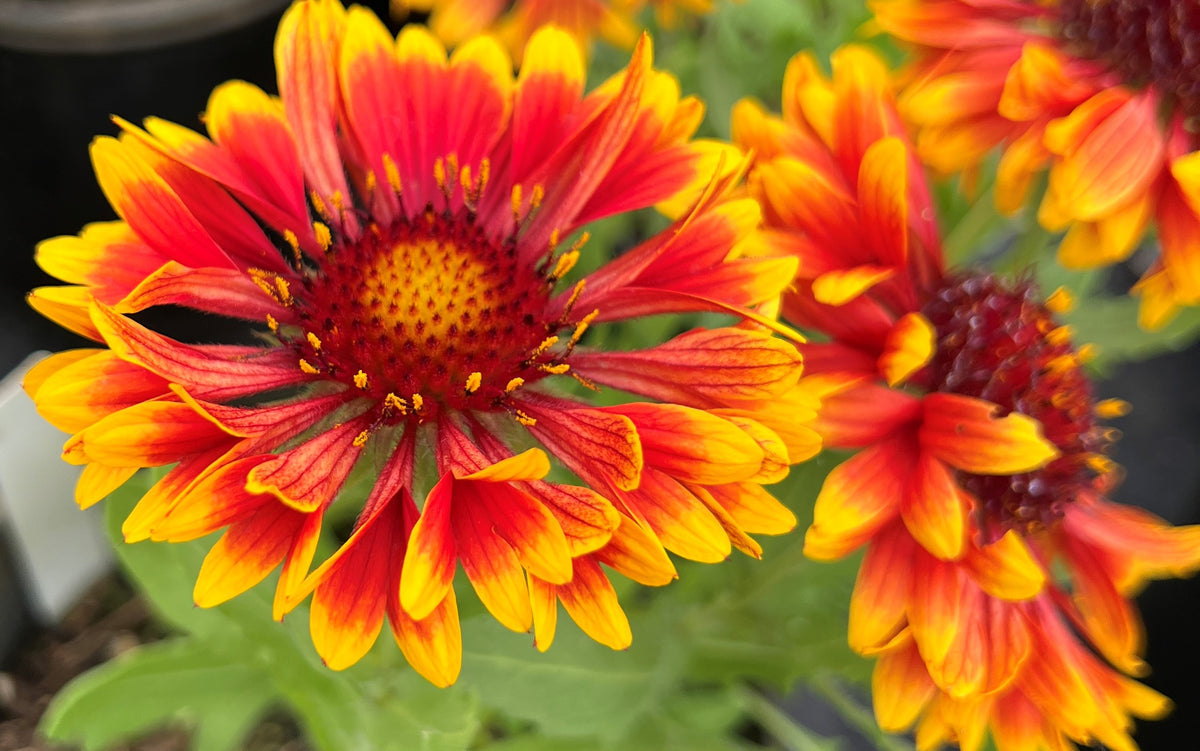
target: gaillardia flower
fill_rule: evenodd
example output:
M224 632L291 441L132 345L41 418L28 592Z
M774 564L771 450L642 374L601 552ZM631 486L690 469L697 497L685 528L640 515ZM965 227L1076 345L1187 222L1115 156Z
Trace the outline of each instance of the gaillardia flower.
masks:
M200 606L217 605L254 585L282 563L274 608L278 618L312 592L311 629L316 649L331 668L346 668L372 647L386 617L406 657L427 679L444 686L457 678L462 653L452 580L459 562L488 611L514 631L535 630L539 648L550 646L558 601L590 636L617 649L629 645L631 632L601 563L649 585L675 577L664 549L701 561L720 561L736 547L757 555L750 533L784 533L795 519L762 488L819 447L815 434L766 408L798 383L800 358L792 345L769 334L774 323L749 309L777 299L797 261L756 254L757 204L727 196L740 171L713 173L714 154L731 148L690 140L702 108L652 65L649 40L640 42L627 69L585 97L581 51L565 32L546 28L532 37L516 81L506 52L489 37L467 41L451 57L424 27L407 28L394 40L370 11L317 0L289 8L277 34L278 99L242 81L217 87L204 116L209 137L155 118L91 146L97 178L121 221L88 225L79 236L50 239L37 249L40 265L73 286L36 289L29 300L49 317L107 347L64 352L45 361L25 381L43 415L71 435L63 456L85 468L76 493L81 506L97 502L142 467L174 465L123 522L126 540L186 541L225 529L202 565L193 595ZM685 210L668 230L573 282L563 281L587 247L580 226L607 215L672 201ZM702 310L733 313L752 327L690 331L648 350L591 352L584 346L588 327L637 316ZM188 344L158 334L131 316L163 304L242 319L260 337L257 344ZM363 503L352 533L334 555L312 567L324 515L333 504ZM576 395L603 386L653 399L599 407ZM342 491L356 466L375 479L364 499ZM550 453L585 484L549 482Z
M828 474L804 542L808 556L830 560L867 547L849 610L849 643L858 652L879 657L872 684L877 718L883 728L898 732L917 724L917 747L930 750L947 741L976 750L989 730L1000 751L1036 751L1099 742L1112 749L1131 749L1131 717L1157 717L1167 710L1167 700L1129 677L1143 674L1143 631L1130 597L1150 578L1188 574L1200 566L1200 527L1174 528L1149 514L1108 501L1117 470L1105 452L1115 435L1100 422L1125 410L1122 401L1096 401L1068 329L1053 320L1069 300L1059 291L1043 301L1031 281L945 267L928 188L896 113L884 65L868 51L850 46L834 54L832 80L823 79L810 56L794 57L786 73L781 119L748 101L734 109L734 141L757 152L750 188L762 198L769 243L801 259L795 290L784 296L782 317L824 338L802 346L807 381L822 384L817 429L828 446L859 451Z
M648 5L653 7L657 21L667 29L678 23L682 14L702 15L712 11L714 0L518 0L511 2L504 0L391 0L393 11L402 17L413 11L427 13L431 30L448 45L455 45L482 32L494 33L507 44L513 54L519 55L534 31L544 25L554 25L566 30L583 46L597 37L612 45L628 49L637 41L639 29L637 16Z
M909 83L899 101L902 114L919 127L917 146L922 159L942 173L973 169L995 145L1003 145L995 189L998 208L1009 213L1023 206L1034 176L1048 168L1048 185L1037 214L1042 225L1052 231L1067 230L1059 250L1060 262L1071 268L1091 268L1123 260L1136 248L1150 223L1156 224L1162 253L1134 290L1142 299L1140 321L1147 328L1164 324L1179 306L1200 304L1200 36L1200 5L1188 0L875 0L870 3L880 28L915 46L916 57L905 77Z

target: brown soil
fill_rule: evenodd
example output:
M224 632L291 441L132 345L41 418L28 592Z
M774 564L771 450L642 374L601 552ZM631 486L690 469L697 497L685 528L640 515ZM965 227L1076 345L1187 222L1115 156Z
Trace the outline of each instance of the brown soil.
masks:
M89 589L58 627L33 634L0 673L0 751L63 751L69 747L49 743L37 733L37 724L55 694L75 676L138 645L164 638L165 632L155 622L144 604L117 575L111 575L101 580ZM245 742L245 751L308 751L309 746L302 740L294 721L282 715L271 715L262 722ZM166 728L113 747L109 751L187 751L191 734L184 728Z

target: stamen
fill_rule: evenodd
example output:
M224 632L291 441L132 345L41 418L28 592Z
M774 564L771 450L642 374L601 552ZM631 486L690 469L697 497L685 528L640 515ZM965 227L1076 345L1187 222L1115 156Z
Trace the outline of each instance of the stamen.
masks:
M384 409L386 413L389 409L402 415L407 414L407 404L404 400L393 393L389 392L385 397L384 402Z
M543 185L539 184L535 184L533 188L530 200L530 210L531 212L539 208L542 201L545 195L545 190Z
M570 365L567 363L559 363L555 364L543 363L538 366L538 370L545 373L559 375L567 373L570 369Z
M471 373L468 377L465 386L465 392L468 394L472 394L480 388L482 379L482 374L477 371Z
M295 261L298 266L301 262L301 257L298 238L296 234L289 229L285 229L283 234L285 242L287 243L291 250Z
M1064 325L1051 330L1046 336L1048 343L1054 346L1060 346L1069 344L1074 334L1074 330L1069 325Z
M574 331L568 343L567 348L568 353L572 351L587 330L591 323L599 315L599 310L595 309L590 313L585 316L577 323Z
M1089 468L1101 475L1106 475L1116 471L1119 465L1115 461L1108 457L1101 454L1090 454L1085 461Z
M511 195L511 204L514 224L519 226L522 201L522 187L519 183L512 186Z
M479 175L476 183L475 194L476 203L481 198L487 186L490 175L490 160L486 157L481 160L479 167Z
M332 244L332 235L328 226L320 222L313 222L313 229L318 243L324 251L328 252Z
M356 387L362 390L366 390L368 388L369 378L367 374L361 369L353 376L353 380Z
M593 381L579 374L577 371L572 370L568 373L571 376L584 387L594 392L600 393L601 389Z
M319 353L321 348L322 343L318 336L312 332L307 332L306 337L307 340L315 352Z
M266 320L269 330L273 333L277 335L279 332L279 326L278 321L270 314L266 314Z
M399 171L391 155L386 153L382 155L382 160L386 179L393 192L398 195L401 193L402 186Z
M368 441L371 431L368 429L364 429L352 440L352 445L360 448Z
M276 287L279 293L279 301L286 306L290 306L293 301L290 291L288 281L277 275L274 279Z
M339 220L343 218L345 212L344 197L340 190L338 190L333 192L330 198L333 203L336 210Z
M328 220L332 219L327 207L322 198L314 190L310 192L310 200L316 213Z
M368 197L372 197L377 187L377 179L373 170L368 170L364 176L365 190Z
M506 385L504 390L506 394L510 394L524 384L525 380L520 377L513 377Z
M517 422L526 427L531 427L536 424L536 420L519 409L513 411L513 417Z
M446 177L446 168L445 163L442 157L437 157L434 162L433 171L435 181L439 189L443 194L447 194Z
M1074 306L1074 299L1072 294L1064 287L1059 286L1045 301L1045 307L1055 314L1063 314L1069 312Z
M1125 401L1117 398L1103 399L1095 405L1094 412L1097 416L1106 419L1118 418L1127 415L1131 410L1131 405Z
M559 341L559 337L555 335L551 335L542 341L530 354L525 361L529 363L546 352L551 347Z
M419 414L423 409L424 399L420 393L413 393L410 400L414 411Z
M1085 364L1094 361L1099 352L1098 348L1095 344L1089 343L1079 347L1077 351L1077 357L1080 363Z
M565 304L563 313L560 321L565 324L568 316L581 295L584 289L586 283L586 279L580 279L575 285L570 296Z
M315 375L320 373L320 370L312 365L305 359L301 358L299 361L299 367L302 372L311 375Z

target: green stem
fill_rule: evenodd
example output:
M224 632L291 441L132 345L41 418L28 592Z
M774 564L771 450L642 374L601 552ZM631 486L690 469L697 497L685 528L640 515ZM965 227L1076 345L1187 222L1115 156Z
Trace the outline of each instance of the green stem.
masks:
M734 697L746 715L758 723L765 731L788 751L831 751L837 748L836 742L816 735L799 724L758 691L741 683L733 688Z
M912 744L900 738L883 732L878 726L872 713L857 701L846 695L841 685L828 675L820 675L813 679L809 685L836 710L844 720L873 742L876 747L882 751L912 751Z

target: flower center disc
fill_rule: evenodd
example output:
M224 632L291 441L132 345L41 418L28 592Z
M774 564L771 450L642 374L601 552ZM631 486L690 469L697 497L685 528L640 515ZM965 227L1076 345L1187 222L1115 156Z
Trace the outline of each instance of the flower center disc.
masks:
M1200 129L1200 4L1193 0L1061 0L1059 35L1077 55L1091 59L1102 61L1128 85L1138 88L1152 85L1188 119L1187 128L1194 132Z
M432 401L452 409L491 409L512 379L534 380L544 374L536 368L537 348L553 331L543 318L551 287L543 276L519 261L513 244L495 245L470 223L430 214L386 229L368 228L358 242L335 247L317 275L306 282L301 311L306 337L295 342L310 365L381 400L389 393L406 400L417 394L428 405Z
M1014 475L961 475L961 484L979 500L979 524L987 541L994 541L1010 529L1029 532L1053 523L1061 516L1063 506L1096 480L1104 451L1110 441L1109 432L1095 422L1092 387L1071 344L1069 330L1057 324L1033 285L1025 281L1007 285L991 274L950 276L922 311L938 333L936 355L920 378L928 390L958 394L987 400L999 405L1003 414L1018 412L1039 420L1046 438L1058 447L1062 456L1038 470Z

